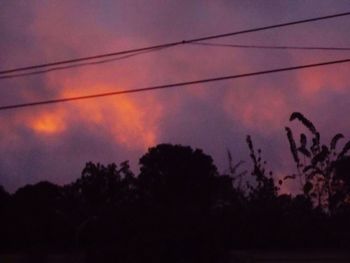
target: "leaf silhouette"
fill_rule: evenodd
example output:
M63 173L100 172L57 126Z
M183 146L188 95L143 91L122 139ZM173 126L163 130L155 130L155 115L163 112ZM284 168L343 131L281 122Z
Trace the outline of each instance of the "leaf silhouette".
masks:
M297 163L299 163L299 158L298 156L296 144L294 139L293 134L290 128L289 127L285 127L286 133L287 131L287 136L290 146L291 151L293 156L294 161Z
M327 146L323 145L322 146L322 150L318 154L313 157L312 162L311 160L312 165L316 165L318 162L322 162L326 159L329 154L329 150Z
M312 140L312 143L311 150L314 155L318 153L320 150L320 136L318 132L316 132L315 136Z
M339 133L337 134L332 138L330 146L331 150L334 150L336 147L337 142L341 139L344 138L343 134Z
M345 145L340 153L339 152L338 159L339 159L343 157L350 149L350 141L348 141Z
M302 133L300 136L300 141L301 147L299 148L305 148L307 143L307 139L306 135Z
M299 149L297 150L306 156L310 158L311 156L310 150L309 152L306 148L299 147L301 148L297 148Z
M317 132L316 128L315 127L311 121L310 121L300 113L298 112L293 112L290 118L290 121L297 119L301 122L303 123L303 125L307 127L311 132L311 133L316 134Z

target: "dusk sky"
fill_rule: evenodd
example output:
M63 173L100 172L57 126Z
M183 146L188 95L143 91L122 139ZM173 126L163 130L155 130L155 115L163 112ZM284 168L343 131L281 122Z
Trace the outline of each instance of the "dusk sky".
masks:
M321 132L321 138L327 143L332 135L341 131L348 140L350 136L349 110L350 106L350 63L296 71L140 93L4 111L0 111L0 183L10 192L25 184L46 180L61 184L68 183L79 177L82 169L87 161L106 163L128 161L137 173L139 158L152 146L162 143L182 144L202 149L213 157L220 171L227 169L227 148L232 152L234 161L247 160L242 170L251 168L245 138L248 133L252 136L255 146L262 149L263 155L276 177L293 172L293 165L284 129L287 124L299 131L300 126L287 122L292 111L299 111L312 120ZM350 0L276 1L183 0L173 1L168 0L64 1L9 0L0 2L0 70L106 53L270 25L350 11ZM246 49L189 45L183 45L104 64L52 72L45 74L1 80L0 106L34 101L136 88L237 74L332 60L350 58L350 51L282 50ZM350 16L214 40L213 43L260 45L350 47ZM293 191L293 187L286 185L284 191Z

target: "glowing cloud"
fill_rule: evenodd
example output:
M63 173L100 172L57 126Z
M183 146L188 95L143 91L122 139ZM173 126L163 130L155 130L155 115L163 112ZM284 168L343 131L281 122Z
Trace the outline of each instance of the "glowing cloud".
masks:
M67 108L70 112L74 112L74 116L70 116L70 122L74 124L74 121L84 122L87 127L97 133L103 133L111 138L114 143L119 144L130 149L143 149L155 144L158 132L157 125L161 116L161 107L151 96L146 99L139 99L124 95L120 96L107 97L94 100L86 100L71 104ZM95 93L102 90L117 90L112 86L104 86L97 85L83 88L75 86L74 93L71 89L65 88L62 96L67 97L73 96L77 94Z
M64 131L66 129L66 125L64 119L64 117L62 111L60 112L49 112L51 113L44 112L42 113L37 117L31 121L30 122L30 127L37 133L51 135L57 134Z

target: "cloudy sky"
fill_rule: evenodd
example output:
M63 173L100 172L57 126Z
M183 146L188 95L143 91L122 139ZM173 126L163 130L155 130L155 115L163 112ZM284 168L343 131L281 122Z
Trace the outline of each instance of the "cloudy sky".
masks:
M202 149L212 156L221 172L227 168L226 150L230 149L235 161L249 160L244 136L251 134L256 146L262 149L264 157L277 177L291 171L292 163L284 128L292 111L300 111L312 120L319 129L325 141L337 131L350 136L349 110L350 106L350 63L321 68L281 73L145 93L141 93L0 112L0 183L11 192L24 184L47 180L62 184L76 180L87 161L107 163L128 160L136 172L139 157L151 146L161 143L185 144ZM158 0L74 1L14 0L0 2L0 70L60 60L93 55L270 25L296 20L350 11L350 2L346 0L330 1L318 0L300 1L254 0L237 1L221 0ZM52 72L47 74L0 80L1 92L0 105L4 105L135 88L243 73L331 60L350 58L350 51L312 51L247 49L183 45L104 64ZM211 42L231 44L350 47L350 16L220 39ZM242 169L251 167L248 161Z

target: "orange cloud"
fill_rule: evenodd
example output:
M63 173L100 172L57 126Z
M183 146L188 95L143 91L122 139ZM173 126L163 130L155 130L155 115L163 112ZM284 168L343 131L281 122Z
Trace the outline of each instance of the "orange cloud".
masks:
M39 112L36 116L29 120L28 125L34 131L39 134L51 135L55 135L62 132L66 129L65 114L63 110L56 110L48 112L47 109L46 109L41 112Z
M106 97L65 103L56 106L65 111L66 119L66 129L75 125L81 125L91 133L107 138L111 142L132 149L143 149L156 143L158 132L158 125L162 115L162 107L153 94L147 94L147 96L138 95ZM45 43L43 52L48 59L57 55L58 50L69 50L77 57L95 53L103 53L103 50L119 50L121 45L132 46L136 42L142 45L142 40L129 39L123 35L116 35L114 31L110 33L108 28L85 21L76 20L74 12L70 4L57 6L47 4L37 8L37 16L31 28L34 34ZM57 97L70 97L121 90L138 86L152 76L147 63L128 63L122 60L115 63L111 63L98 66L90 66L77 69L56 72L46 75L46 87L56 90ZM35 127L44 131L54 130L54 119L47 117L42 117ZM145 62L154 63L140 55L139 59L145 58ZM47 23L41 23L44 19Z
M158 132L157 125L160 119L162 110L161 106L150 96L146 98L138 97L139 99L124 95L122 96L114 96L75 102L70 104L66 109L70 112L74 112L74 115L70 117L71 124L76 121L83 122L89 128L95 132L104 133L112 138L114 143L120 144L131 149L138 149L148 147L155 144ZM117 90L114 86L108 86L93 85L85 88L75 86L74 93L71 89L63 88L62 97L69 97L77 95L101 92L101 90Z
M81 125L90 132L106 138L112 143L124 146L129 149L142 149L155 144L158 136L158 124L162 115L162 107L153 94L147 94L147 96L138 95L106 97L65 103L56 106L64 110L66 117L66 129L75 125ZM56 90L56 97L70 97L107 92L136 87L151 75L148 68L135 63L130 64L123 60L115 63L111 63L98 66L90 66L77 69L56 72L46 75L46 87ZM93 53L103 53L103 50L117 50L121 44L131 46L136 41L115 35L107 29L93 24L89 27L79 25L71 27L66 25L72 17L68 16L68 22L54 14L49 17L50 23L41 23L42 19L38 19L32 26L32 31L41 39L48 39L44 52L48 58L57 54L57 50L69 48L77 57ZM51 5L47 5L38 9L38 16L47 17L48 12L49 14L57 12ZM47 118L40 122L39 127L48 130L53 127L52 121ZM73 12L66 5L60 6L69 13ZM91 41L91 36L103 36ZM50 24L54 24L54 34L52 34L52 28ZM145 58L140 55L140 59Z
M154 108L154 111L140 107L129 98L125 97L122 97L114 100L113 109L116 113L117 117L117 125L114 126L114 131L118 142L129 146L130 147L136 142L140 141L139 143L143 144L145 147L153 145L156 143L156 130L154 125L148 125L147 120L151 119L152 116L148 117L147 114L152 114L153 117L157 115L157 108Z
M64 129L64 127L61 122L61 120L57 119L57 117L53 115L47 114L42 114L44 115L34 121L32 126L34 130L41 133L45 133L49 134L56 133Z

